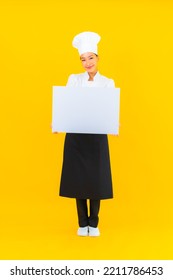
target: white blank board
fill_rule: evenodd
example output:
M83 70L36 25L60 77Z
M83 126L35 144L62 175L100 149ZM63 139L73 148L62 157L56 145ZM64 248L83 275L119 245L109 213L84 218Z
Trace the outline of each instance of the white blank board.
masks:
M78 87L54 86L53 87L52 117L52 132L82 133L101 134L119 134L119 118L120 96L120 88Z

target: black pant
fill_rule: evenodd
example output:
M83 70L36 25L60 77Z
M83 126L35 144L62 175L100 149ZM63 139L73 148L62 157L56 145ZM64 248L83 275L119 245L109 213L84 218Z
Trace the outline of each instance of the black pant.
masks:
M78 222L80 227L90 226L93 227L97 227L99 219L98 214L99 214L100 204L100 200L91 200L90 198L89 203L90 215L88 215L87 199L76 199L77 210L78 216Z

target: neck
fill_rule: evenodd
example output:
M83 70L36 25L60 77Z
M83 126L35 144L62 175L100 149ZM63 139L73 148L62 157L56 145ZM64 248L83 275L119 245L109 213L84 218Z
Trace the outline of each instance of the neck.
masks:
M88 73L89 77L89 81L92 81L94 77L97 73L97 70L96 72Z

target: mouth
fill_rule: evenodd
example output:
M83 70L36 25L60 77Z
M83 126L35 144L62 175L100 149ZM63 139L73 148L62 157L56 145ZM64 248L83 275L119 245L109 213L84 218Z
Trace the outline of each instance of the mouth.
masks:
M86 69L90 69L95 65L90 66L86 67Z

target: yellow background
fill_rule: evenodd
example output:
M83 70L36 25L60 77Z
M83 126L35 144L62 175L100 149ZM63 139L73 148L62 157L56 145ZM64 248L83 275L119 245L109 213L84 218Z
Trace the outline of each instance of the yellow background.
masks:
M0 172L0 259L173 259L173 253L173 120L173 88L172 84L173 50L172 36L173 24L173 2L168 0L156 1L94 0L90 1L16 0L0 0L0 108L1 131L0 144L0 157L1 161ZM51 133L52 85L65 85L70 74L83 72L77 50L72 47L72 39L77 33L88 30L98 32L102 38L99 44L100 63L99 70L102 74L114 79L117 87L121 87L121 102L120 133L119 137L109 136L113 183L114 187L114 199L102 201L100 215L100 224L101 236L97 238L81 238L76 235L77 225L77 217L74 199L58 197L63 152L64 134L55 135Z

